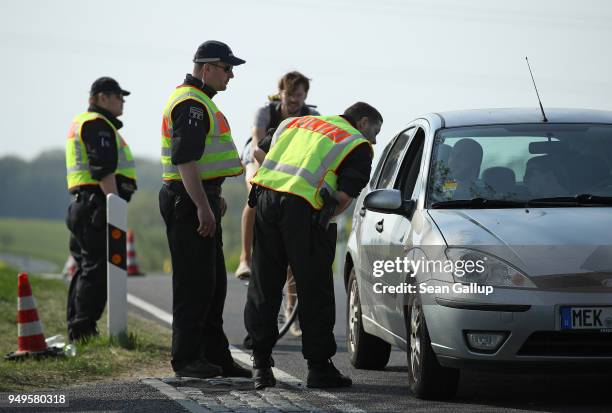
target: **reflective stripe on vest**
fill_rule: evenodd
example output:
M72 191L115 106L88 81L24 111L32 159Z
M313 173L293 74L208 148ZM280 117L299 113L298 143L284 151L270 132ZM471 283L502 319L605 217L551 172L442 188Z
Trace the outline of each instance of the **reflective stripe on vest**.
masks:
M119 134L118 151L118 159L117 170L135 169L135 163L133 159L128 159L128 157L131 158L131 152L129 155L130 150L123 138ZM85 164L83 161L83 153L85 153L85 158L87 158L86 151L82 148L77 147L75 152L76 158L76 164L72 167L67 169L68 173L89 170L88 161Z
M293 119L281 133L275 144L271 149L257 173L251 182L258 185L282 192L292 193L305 199L317 210L324 206L319 193L320 189L325 187L333 194L337 188L337 180L336 171L344 159L358 146L365 143L371 146L363 136L344 119L338 116L307 116Z
M95 112L85 112L75 117L69 131L66 146L66 154L67 184L69 189L83 185L98 185L99 181L92 178L89 169L89 163L86 149L82 137L82 131L83 125L87 122L98 119L102 119L110 126L114 133L114 137L116 141L118 156L118 160L117 167L114 173L132 179L136 180L135 164L129 147L112 123L104 116Z
M177 166L172 164L171 157L171 141L173 134L173 125L171 114L174 107L185 100L192 99L200 103L206 108L206 113L202 116L208 116L210 125L208 134L204 136L205 146L203 155L197 162L200 178L206 180L223 177L240 175L243 171L239 156L231 135L231 131L226 119L213 102L204 92L194 87L185 85L176 88L169 98L163 113L161 145L162 180L182 180ZM197 114L193 121L198 121Z

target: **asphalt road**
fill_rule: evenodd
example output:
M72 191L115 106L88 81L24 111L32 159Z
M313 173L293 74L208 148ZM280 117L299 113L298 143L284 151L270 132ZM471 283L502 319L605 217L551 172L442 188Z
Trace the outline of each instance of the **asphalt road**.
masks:
M398 349L393 351L385 371L370 371L354 369L350 364L346 353L345 314L346 293L340 280L335 280L337 316L335 332L339 352L333 359L339 370L353 378L354 384L350 389L332 391L338 399L369 412L438 411L460 412L489 411L501 412L518 411L585 412L612 412L612 402L610 377L583 375L506 375L490 373L463 372L457 397L449 402L431 402L419 400L410 395L407 386L406 354ZM246 333L243 324L243 310L246 298L247 286L230 275L228 279L228 289L224 317L225 330L231 344L242 349L242 341ZM129 292L171 314L171 277L164 275L148 275L144 277L130 277L128 284ZM274 357L277 367L297 378L305 381L307 370L301 354L301 339L288 335L281 339L275 348ZM135 307L129 309L153 319L150 315ZM308 398L314 405L317 401L317 395Z
M40 394L48 394L65 397L66 403L61 405L44 405L30 406L4 403L0 403L0 412L31 413L54 412L58 413L73 412L86 412L91 413L114 412L145 413L159 412L168 413L185 413L185 409L152 387L139 382L129 381L116 381L118 382L86 384L74 386L64 389L55 389L48 391L37 391L31 393ZM25 394L20 392L13 392L17 394ZM52 376L48 379L52 383Z

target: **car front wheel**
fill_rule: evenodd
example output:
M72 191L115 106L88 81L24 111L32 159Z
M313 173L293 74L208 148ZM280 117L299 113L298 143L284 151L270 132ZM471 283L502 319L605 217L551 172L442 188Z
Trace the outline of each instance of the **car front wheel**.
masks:
M356 368L363 369L379 370L384 369L390 357L391 345L383 340L364 331L362 323L362 317L357 280L354 267L351 271L348 283L347 314L347 345L351 364Z
M418 399L445 400L452 398L456 393L460 375L458 369L441 367L433 351L419 295L415 294L411 299L406 316L406 325L408 340L408 348L407 355L410 390Z

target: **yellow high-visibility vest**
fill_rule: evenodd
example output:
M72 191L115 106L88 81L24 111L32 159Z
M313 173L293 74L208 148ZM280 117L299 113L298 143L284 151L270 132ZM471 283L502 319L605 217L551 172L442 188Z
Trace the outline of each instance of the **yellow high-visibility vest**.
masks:
M177 87L170 97L163 112L161 144L162 179L166 181L182 180L177 166L171 163L171 144L173 125L171 114L175 106L189 98L198 101L206 108L206 112L201 116L208 116L210 124L208 135L202 137L206 143L203 155L197 162L201 180L208 180L216 178L240 175L244 170L231 135L230 127L225 117L213 102L204 92L193 86L185 85Z
M276 142L266 156L264 161L254 177L251 183L280 192L290 193L301 197L310 203L314 209L319 210L323 207L323 200L320 195L320 189L327 188L331 195L337 191L337 170L345 158L359 145L366 144L372 149L370 142L355 128L345 119L340 116L305 116L292 119L281 132Z
M87 122L98 119L102 119L112 128L117 145L118 157L118 162L115 174L124 176L131 179L136 180L135 163L130 148L113 124L106 117L99 113L93 112L85 112L75 117L69 131L66 146L66 154L67 184L69 189L85 185L99 185L99 181L92 178L89 169L89 161L86 149L82 137L82 131L83 125Z

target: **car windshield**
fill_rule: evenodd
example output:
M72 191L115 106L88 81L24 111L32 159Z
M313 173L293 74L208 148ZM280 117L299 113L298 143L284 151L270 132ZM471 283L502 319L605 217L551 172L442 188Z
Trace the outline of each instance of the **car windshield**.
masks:
M573 200L600 200L609 201L612 196L612 125L596 124L544 124L485 125L483 126L442 129L436 134L428 182L427 207L462 207L462 200L467 201L464 206L486 207L488 200L490 205L507 205L511 208L512 202L492 202L497 201L509 201L526 202L533 200L542 204L567 203Z

